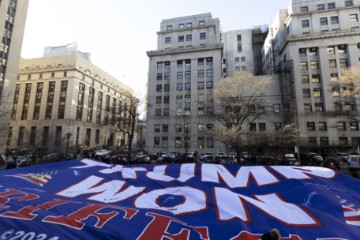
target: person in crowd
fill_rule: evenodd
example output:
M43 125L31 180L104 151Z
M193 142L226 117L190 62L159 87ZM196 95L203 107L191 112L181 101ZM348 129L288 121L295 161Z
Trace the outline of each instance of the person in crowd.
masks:
M262 236L261 240L280 240L281 238L281 236L279 232L275 227L274 229L273 229L269 232L264 233Z
M194 151L193 156L193 162L195 163L199 163L199 155L197 151Z

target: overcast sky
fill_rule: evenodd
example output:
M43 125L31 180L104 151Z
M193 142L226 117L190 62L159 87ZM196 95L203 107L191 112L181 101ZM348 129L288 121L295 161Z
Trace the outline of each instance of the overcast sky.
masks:
M146 92L148 65L148 58L145 51L156 50L157 38L156 32L160 30L160 21L165 19L205 13L211 13L213 18L219 18L222 31L226 31L247 28L270 23L274 18L279 9L287 9L291 1L286 0L161 0L30 0L22 52L22 58L35 58L42 57L44 47L65 45L74 42L78 43L78 50L91 53L93 63L97 66L135 90L138 94Z

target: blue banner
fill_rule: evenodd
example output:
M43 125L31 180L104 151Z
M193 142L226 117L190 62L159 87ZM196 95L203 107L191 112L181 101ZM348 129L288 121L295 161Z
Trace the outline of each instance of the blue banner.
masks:
M113 165L88 159L83 159L2 171L0 173L0 240L36 240L89 239L188 240L226 239L237 240L259 240L263 234L274 228L278 229L282 239L298 240L325 239L330 240L343 239L354 240L360 237L360 181L354 178L327 168L317 167L285 166L255 166L208 164L179 164L157 165L150 164L138 165Z

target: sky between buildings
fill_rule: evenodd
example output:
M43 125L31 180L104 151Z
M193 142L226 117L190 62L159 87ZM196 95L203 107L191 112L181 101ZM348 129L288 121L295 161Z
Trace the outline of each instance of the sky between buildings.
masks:
M21 57L26 58L35 58L42 57L44 47L65 45L74 42L78 43L78 50L91 53L92 62L100 68L135 90L137 95L142 95L146 93L146 89L148 69L148 58L145 51L157 49L157 33L160 29L160 20L198 14L211 13L213 18L219 18L222 31L227 31L248 28L271 23L279 9L287 9L292 0L163 0L30 0Z

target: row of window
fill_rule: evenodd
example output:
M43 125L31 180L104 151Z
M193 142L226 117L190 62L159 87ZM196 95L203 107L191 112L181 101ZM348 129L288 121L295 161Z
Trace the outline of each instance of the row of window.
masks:
M340 68L345 68L349 67L349 63L347 58L340 58L338 62L337 61L336 59L329 59L328 62L329 68L337 68L338 64ZM310 64L306 61L301 61L300 64L300 70L308 70L310 65L310 69L315 70L321 69L319 67L319 62L316 60L312 60L314 61L310 61Z
M332 3L322 4L317 4L316 6L316 10L321 11L328 9L328 10L335 9L336 7L336 5L333 1ZM348 0L344 1L344 3L345 7L349 7L353 6L353 0ZM308 6L302 6L300 10L302 11L300 12L307 12L309 11Z
M190 82L188 83L177 83L176 88L177 91L184 91L182 90L190 91L191 89L191 84ZM205 83L206 85L206 89L213 89L213 81L208 81L204 82L198 82L197 87L197 89L205 89ZM162 85L163 84L157 84L156 87L156 92L169 92L170 90L170 84L166 84Z
M210 148L214 148L214 138L212 137L198 137L197 140L197 144L196 144L198 149ZM175 147L178 148L183 148L186 146L190 149L192 141L190 137L175 137ZM169 141L168 137L161 137L163 138L158 137L154 137L154 148L165 148L169 147Z
M198 116L212 115L213 111L213 107L198 107L197 112L198 110ZM183 115L190 116L191 114L191 107L186 107L182 108L177 108L176 111L176 115L179 116L185 116ZM162 108L156 108L155 111L155 116L169 116L169 108L165 108L161 109Z
M191 27L193 27L193 23L191 22L187 23L179 23L177 27L178 27L177 29L193 28ZM202 20L198 22L198 26L205 26L205 22L206 21ZM173 25L167 25L166 28L167 31L169 31L173 30Z
M191 125L189 124L176 124L175 127L175 132L182 132L182 131L186 132L190 132L191 130ZM161 124L155 124L154 127L154 132L168 132L169 128L168 124L164 124L160 125ZM209 130L213 128L213 124L206 124L206 128L205 129L205 124L198 124L197 127L197 131L200 132L204 132L205 130Z
M197 78L205 78L205 75L208 79L209 78L213 77L213 69L206 69L206 71L204 70L198 70ZM178 71L177 73L177 77L176 77L178 80L183 79L191 79L191 71ZM170 72L167 72L163 73L157 73L156 78L156 79L160 81L163 80L170 80L171 76L171 74ZM206 72L206 76L205 74Z
M192 34L187 34L185 35L179 35L178 37L178 41L179 43L184 42L188 42L192 41ZM202 40L206 40L206 32L203 32L199 33L199 39ZM171 44L171 38L170 36L166 36L165 39L165 44Z
M206 58L198 58L197 61L197 66L204 66L205 64L209 66L212 65L213 65L213 59L212 57L208 57ZM190 59L185 59L181 60L177 60L176 62L177 64L177 68L182 68L185 66L186 68L190 68L191 66L192 60ZM163 62L157 62L157 70L170 69L171 63L170 61L167 61Z
M330 22L330 24L339 24L339 17L337 16L330 16L329 18L327 17L321 17L320 20L320 25L325 26L323 25L328 25L329 23ZM349 14L349 21L352 22L357 22L359 21L358 14L354 13L355 14ZM310 26L310 21L309 19L305 19L301 21L301 24L302 28L309 28ZM330 18L330 21L329 20Z
M319 140L319 144L324 146L328 146L329 145L329 141L328 137L319 137L321 138L313 137L309 137L308 140L308 144L313 146L314 145L318 145L318 138ZM339 137L338 140L338 144L344 146L350 145L349 144L349 138L347 137ZM351 140L351 145L355 146L359 146L360 142L360 137L352 137Z
M317 123L318 131L326 131L328 130L327 123L328 122L319 122ZM337 124L336 126L338 130L345 131L347 128L347 123L345 122L337 122ZM316 126L315 122L307 122L307 131L316 131ZM349 122L350 130L358 131L359 129L359 123L357 122Z

